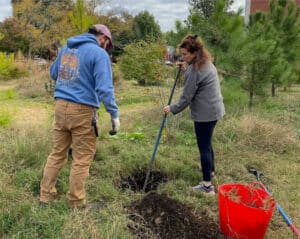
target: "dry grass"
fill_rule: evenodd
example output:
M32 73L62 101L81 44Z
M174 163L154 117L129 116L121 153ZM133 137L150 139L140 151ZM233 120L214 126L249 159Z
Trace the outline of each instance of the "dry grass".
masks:
M104 239L100 236L99 228L97 228L97 222L92 216L90 212L86 210L76 210L72 212L71 212L68 220L66 220L65 224L64 224L61 238L64 239L71 239L75 238L79 239L92 238Z
M236 130L238 135L237 137L240 144L246 145L260 150L269 151L279 153L285 153L286 151L299 145L300 142L297 138L294 131L289 127L268 121L256 115L252 114L244 114L238 123Z
M52 94L47 92L46 89L45 84L49 82L50 80L49 72L47 69L43 69L38 71L38 70L33 73L28 77L24 77L18 80L18 86L17 88L21 95L27 98L34 98L38 97L47 96L52 99Z
M49 114L47 109L44 109L39 106L33 106L29 107L26 107L20 108L14 118L14 122L13 124L14 128L22 129L23 128L33 128L38 128L38 129L42 128L49 119Z

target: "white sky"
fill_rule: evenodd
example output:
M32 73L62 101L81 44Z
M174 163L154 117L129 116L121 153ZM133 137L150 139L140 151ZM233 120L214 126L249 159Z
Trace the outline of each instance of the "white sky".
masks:
M106 3L101 7L105 10L113 9L117 12L124 9L130 13L130 14L135 15L140 12L145 10L149 11L153 15L160 26L162 31L166 31L171 30L175 28L175 20L185 21L189 13L188 6L189 8L188 0L106 0ZM0 0L0 21L2 21L6 18L12 15L12 9L10 0ZM240 7L244 7L245 0L235 0L232 9L237 9ZM104 5L108 6L103 8L103 7Z
M7 17L11 16L12 15L12 11L11 2L10 0L0 0L0 21L2 21Z

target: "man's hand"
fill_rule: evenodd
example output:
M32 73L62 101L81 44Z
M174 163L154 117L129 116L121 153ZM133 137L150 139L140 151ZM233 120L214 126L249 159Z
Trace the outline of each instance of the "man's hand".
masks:
M117 118L111 119L112 126L112 130L108 133L111 135L114 135L119 131L120 127L120 121L118 117Z

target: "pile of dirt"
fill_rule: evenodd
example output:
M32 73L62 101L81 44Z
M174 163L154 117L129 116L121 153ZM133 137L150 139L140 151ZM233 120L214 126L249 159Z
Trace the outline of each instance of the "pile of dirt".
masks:
M139 238L146 239L154 238L163 239L209 239L224 238L220 231L217 223L203 213L200 216L193 213L191 208L178 201L171 199L166 194L159 194L155 192L151 192L145 196L142 200L134 202L129 208L128 206L129 217L133 222L128 226L134 235Z
M143 171L138 171L127 177L121 177L121 185L120 187L122 190L129 189L135 192L142 191L146 178L147 173ZM149 178L146 185L145 192L154 191L158 189L156 188L160 185L158 184L164 183L168 181L168 179L167 175L161 172L157 171L153 171L149 173Z

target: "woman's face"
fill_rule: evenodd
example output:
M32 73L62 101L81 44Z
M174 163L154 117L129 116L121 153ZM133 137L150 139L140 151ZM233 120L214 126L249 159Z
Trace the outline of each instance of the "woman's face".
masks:
M180 52L183 59L183 60L189 64L193 62L192 61L194 60L196 54L195 53L191 53L184 48L180 48Z

